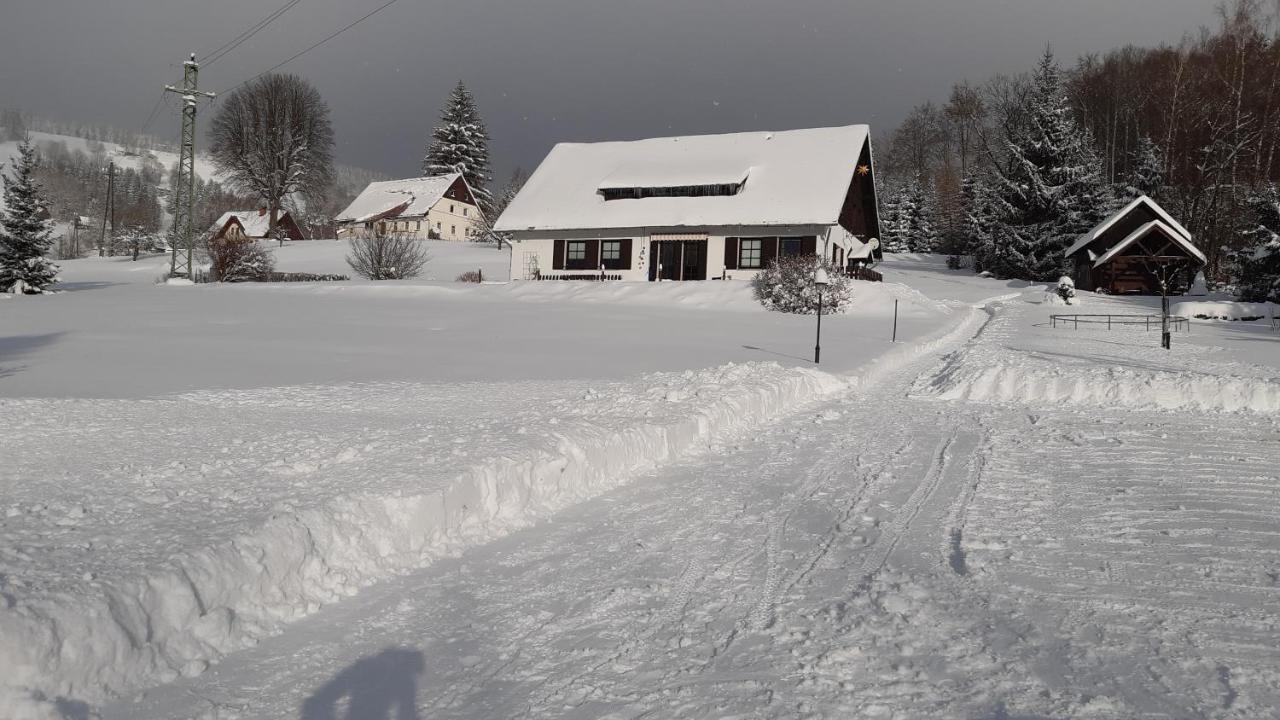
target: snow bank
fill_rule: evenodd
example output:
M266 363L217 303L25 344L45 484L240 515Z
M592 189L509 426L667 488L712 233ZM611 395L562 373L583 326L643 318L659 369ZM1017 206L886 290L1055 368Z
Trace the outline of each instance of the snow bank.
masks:
M517 529L560 508L608 490L661 463L693 453L848 386L845 380L816 371L759 363L647 376L637 390L645 402L630 404L643 409L630 424L549 422L540 432L551 440L551 450L523 447L502 437L472 437L473 443L499 449L495 455L462 469L443 489L421 492L400 488L338 496L310 507L285 502L263 523L223 542L176 552L162 567L149 567L138 576L102 578L75 589L19 598L9 587L0 599L0 716L16 719L60 717L52 699L97 702L114 694L197 674L226 653L248 646L287 623L370 584Z
M927 393L939 399L1022 403L1027 404L1068 404L1167 410L1190 409L1211 412L1249 412L1267 414L1280 412L1280 383L1253 378L1212 376L1192 372L1162 373L1115 367L1093 369L1084 373L1044 364L1017 364L977 365L960 360L935 381Z
M967 347L949 355L935 372L920 376L913 390L913 395L953 401L1012 402L1023 404L1064 404L1166 410L1188 409L1209 412L1247 412L1265 414L1280 413L1280 382L1267 375L1252 376L1228 374L1202 362L1150 348L1147 353L1163 353L1155 358L1142 357L1142 347L1133 345L1133 357L1094 355L1092 336L1083 333L1057 334L1058 345L1047 348L1021 348L995 343ZM1003 314L992 333L1007 336L1015 325ZM1115 334L1101 337L1112 346L1123 342L1124 335ZM1185 362L1181 368L1171 364L1161 367L1158 362Z
M1171 313L1177 316L1190 318L1218 320L1269 319L1280 316L1280 310L1274 303L1250 303L1231 301L1189 301L1172 304Z

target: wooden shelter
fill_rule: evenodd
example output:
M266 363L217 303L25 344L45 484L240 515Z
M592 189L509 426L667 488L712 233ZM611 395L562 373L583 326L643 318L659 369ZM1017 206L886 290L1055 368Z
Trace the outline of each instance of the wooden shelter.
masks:
M1065 253L1073 280L1081 289L1095 289L1114 294L1160 294L1163 283L1171 293L1181 293L1189 286L1195 273L1206 264L1206 257L1192 242L1190 233L1153 200L1144 194L1079 238Z

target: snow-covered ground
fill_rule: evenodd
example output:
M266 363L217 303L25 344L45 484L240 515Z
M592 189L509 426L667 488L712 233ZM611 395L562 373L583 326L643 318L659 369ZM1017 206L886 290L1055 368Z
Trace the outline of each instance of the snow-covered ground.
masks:
M6 419L0 470L0 637L12 716L22 707L82 717L96 705L105 718L676 717L1274 717L1280 705L1279 521L1269 509L1280 493L1280 412L1230 398L1264 398L1274 382L1280 336L1265 323L1200 322L1163 352L1153 331L1049 328L1043 288L949 272L930 257L885 262L886 285L861 285L854 313L824 322L823 371L806 362L814 319L764 314L735 283L461 285L425 282L173 288L123 280L127 270L95 260L67 269L83 287L59 296L0 303L0 410ZM280 268L332 272L332 246L283 248ZM1080 312L1144 312L1150 300L1082 297ZM475 265L491 248L440 247L438 264ZM904 311L899 345L886 343L894 298ZM1082 377L1112 388L1104 394L1058 390ZM18 705L15 693L34 690L55 703Z
M10 691L92 701L189 674L360 588L512 531L576 500L594 496L645 470L776 418L858 381L810 369L813 318L775 316L758 308L745 284L464 284L434 281L182 286L156 285L167 260L90 259L64 263L64 294L4 301L5 336L0 339L0 405L7 419L0 479L5 498L0 526L0 589L10 606L0 611L0 659ZM946 333L960 312L897 287L866 285L850 315L828 318L824 343L832 367L854 370L888 349L893 298L904 296L901 335L910 339ZM500 278L507 254L475 244L432 243L428 275L448 279L469 268ZM341 272L346 242L292 243L276 250L281 271ZM662 332L636 337L638 327Z

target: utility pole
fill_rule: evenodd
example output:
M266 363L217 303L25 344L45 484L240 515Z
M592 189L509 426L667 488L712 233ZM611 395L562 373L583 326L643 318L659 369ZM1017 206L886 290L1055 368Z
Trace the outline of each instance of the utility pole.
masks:
M114 160L109 162L107 171L108 181L103 210L103 219L98 248L100 257L105 256L108 222L110 222L112 237L114 242L115 223L114 218Z
M197 101L200 97L212 99L215 93L198 91L198 74L199 66L193 53L185 63L182 89L171 86L165 86L165 91L180 94L183 103L179 169L174 192L174 218L170 277L190 277L193 271L195 182L194 168Z

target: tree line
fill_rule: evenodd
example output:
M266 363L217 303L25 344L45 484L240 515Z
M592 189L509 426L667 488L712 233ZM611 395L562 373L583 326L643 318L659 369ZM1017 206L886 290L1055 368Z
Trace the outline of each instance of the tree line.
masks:
M1209 260L1205 275L1211 284L1237 286L1245 294L1266 294L1267 272L1277 231L1276 188L1280 164L1280 18L1256 0L1235 0L1219 9L1219 24L1173 45L1150 48L1127 47L1081 58L1071 69L1060 72L1049 52L1034 72L992 78L980 84L957 83L942 106L929 102L916 107L890 137L884 171L884 241L885 249L943 253L973 258L977 268L1005 277L1048 280L1063 270L1061 254L1072 237L1137 194L1150 194L1190 230Z

